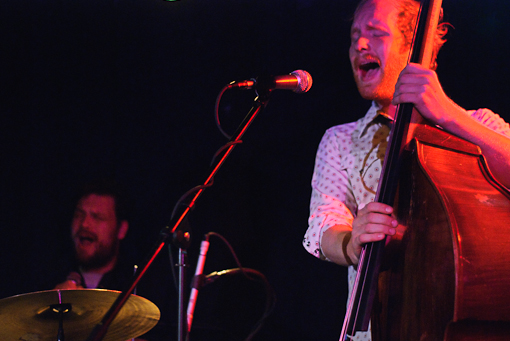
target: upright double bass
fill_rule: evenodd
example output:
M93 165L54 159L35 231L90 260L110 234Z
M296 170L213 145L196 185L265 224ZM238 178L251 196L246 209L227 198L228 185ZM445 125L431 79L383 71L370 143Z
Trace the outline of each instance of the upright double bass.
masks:
M394 206L399 224L399 233L385 241L366 244L363 248L358 265L357 274L339 341L349 340L358 331L367 331L370 319L372 323L372 336L374 341L471 340L509 340L510 334L510 192L492 176L479 147L430 125L414 110L413 104L399 105L391 134L375 201ZM410 62L431 65L432 50L441 9L441 0L422 0L416 27Z

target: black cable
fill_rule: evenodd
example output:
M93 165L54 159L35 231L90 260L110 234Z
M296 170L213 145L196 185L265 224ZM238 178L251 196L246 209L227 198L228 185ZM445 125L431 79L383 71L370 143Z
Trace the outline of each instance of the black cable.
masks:
M262 326L265 320L272 312L276 303L276 294L264 275L260 272L256 270L242 267L242 266L234 250L228 241L221 235L215 232L210 232L206 234L206 238L213 235L221 239L228 247L238 267L238 268L229 269L211 273L204 278L204 285L212 283L220 277L224 275L231 275L241 273L249 280L254 281L260 280L263 283L266 294L266 300L264 313L259 320L258 320L245 340L248 341L252 339ZM249 275L257 276L255 278Z
M225 92L229 87L229 85L227 85L221 90L216 99L215 106L215 112L214 110L215 117L215 121L217 126L220 131L227 139L231 139L231 135L227 134L223 129L221 126L221 124L219 118L219 105L221 98Z

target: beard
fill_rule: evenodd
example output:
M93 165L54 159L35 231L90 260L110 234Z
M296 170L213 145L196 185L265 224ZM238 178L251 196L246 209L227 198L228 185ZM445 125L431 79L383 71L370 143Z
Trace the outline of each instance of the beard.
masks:
M117 257L118 253L119 247L118 243L112 245L98 244L96 250L92 254L82 251L78 248L76 250L76 257L79 263L83 268L85 270L92 270L101 268L113 261Z
M409 50L404 47L398 49L391 52L388 56L386 60L381 60L376 54L368 53L361 54L354 57L351 54L351 65L355 81L360 95L365 99L374 101L384 106L390 105L395 91L395 86L401 72L407 65ZM373 76L370 76L371 72Z
M370 86L367 86L355 77L355 79L360 95L365 99L372 100L381 104L384 106L390 104L393 98L393 95L395 91L395 86L401 71L406 64L406 59L404 59L404 63L400 60L390 63L382 70L380 70L381 74L379 82Z

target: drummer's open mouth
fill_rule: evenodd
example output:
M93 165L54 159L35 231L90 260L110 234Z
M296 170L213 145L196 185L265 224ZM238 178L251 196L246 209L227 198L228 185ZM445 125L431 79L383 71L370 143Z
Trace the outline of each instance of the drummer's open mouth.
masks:
M86 242L90 242L90 243L95 241L95 239L90 237L79 237L79 241L82 243Z
M97 236L93 233L86 231L79 231L74 237L78 244L88 244L97 241Z

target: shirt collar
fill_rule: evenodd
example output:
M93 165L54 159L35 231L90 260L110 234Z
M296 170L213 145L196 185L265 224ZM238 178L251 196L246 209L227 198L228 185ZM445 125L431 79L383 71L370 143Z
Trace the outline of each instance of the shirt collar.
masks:
M357 121L357 126L356 130L357 138L361 138L365 134L367 130L379 117L383 117L389 120L389 118L380 111L381 107L373 100L371 106L368 110L365 116L361 118Z

